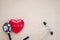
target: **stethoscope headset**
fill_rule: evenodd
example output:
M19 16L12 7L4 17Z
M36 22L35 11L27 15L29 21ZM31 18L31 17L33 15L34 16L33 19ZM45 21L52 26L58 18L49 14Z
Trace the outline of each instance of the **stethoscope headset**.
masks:
M43 24L46 28L45 28L41 30L39 30L41 29L37 30L37 32L35 31L30 34L30 35L26 36L23 40L28 40L30 38L31 34L33 34L33 35L38 32L43 32L43 31L47 29L49 31L50 35L53 35L53 31L51 29L47 24L48 23L44 21ZM45 36L42 38L40 39L43 39L45 37L47 37Z
M11 37L10 33L12 29L10 24L8 22L4 24L3 27L3 31L8 33L9 40L12 40ZM29 38L29 36L28 36L23 39L24 40L30 39ZM45 22L42 23L44 24L42 25L47 26L47 23ZM51 35L53 35L53 31L49 31ZM48 26L49 30L51 29L49 28Z

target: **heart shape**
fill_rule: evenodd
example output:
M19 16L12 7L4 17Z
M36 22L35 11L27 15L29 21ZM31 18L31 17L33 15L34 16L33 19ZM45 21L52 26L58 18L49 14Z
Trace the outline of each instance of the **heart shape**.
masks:
M16 19L12 19L8 22L10 23L12 27L12 31L16 33L20 32L23 28L24 26L24 21L22 19L14 20Z

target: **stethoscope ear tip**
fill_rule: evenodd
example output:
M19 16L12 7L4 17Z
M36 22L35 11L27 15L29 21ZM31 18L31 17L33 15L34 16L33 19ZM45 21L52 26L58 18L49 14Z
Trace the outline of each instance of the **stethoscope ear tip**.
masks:
M43 24L46 25L47 25L47 22L44 21Z
M47 24L48 23L44 21L43 24L44 25L46 26ZM53 35L53 31L51 31L50 34Z
M53 35L53 32L50 32L51 35Z

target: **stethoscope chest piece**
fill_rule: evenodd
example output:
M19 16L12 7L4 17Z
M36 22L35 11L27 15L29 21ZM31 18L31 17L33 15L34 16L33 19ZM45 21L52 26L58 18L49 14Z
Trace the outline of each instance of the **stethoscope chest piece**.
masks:
M10 40L11 40L11 34L10 36L11 29L12 29L10 24L8 22L4 24L3 27L3 31L8 33L9 39Z
M3 31L7 32L11 32L11 25L9 23L5 23L3 26Z

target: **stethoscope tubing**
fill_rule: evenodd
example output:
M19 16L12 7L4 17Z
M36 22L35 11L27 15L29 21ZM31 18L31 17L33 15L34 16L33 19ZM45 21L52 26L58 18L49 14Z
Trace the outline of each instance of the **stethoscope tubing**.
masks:
M11 36L9 32L8 34L9 40L11 40Z

